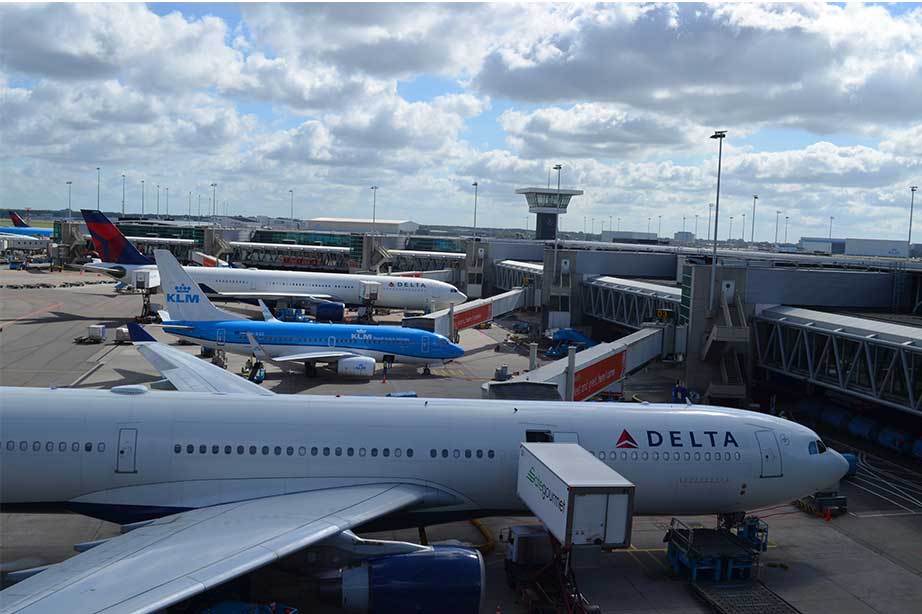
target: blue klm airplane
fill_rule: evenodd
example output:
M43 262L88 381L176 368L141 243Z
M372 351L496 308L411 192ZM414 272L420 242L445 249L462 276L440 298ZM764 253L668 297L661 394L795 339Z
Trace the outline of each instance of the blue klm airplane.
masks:
M373 375L376 362L424 365L426 374L431 365L442 364L463 355L464 350L441 335L426 331L395 326L366 326L326 323L279 322L261 302L265 321L252 321L215 307L168 250L154 250L167 309L159 314L167 332L204 346L250 356L289 369L295 364L304 363L309 374L317 363L335 364L340 375L369 377Z

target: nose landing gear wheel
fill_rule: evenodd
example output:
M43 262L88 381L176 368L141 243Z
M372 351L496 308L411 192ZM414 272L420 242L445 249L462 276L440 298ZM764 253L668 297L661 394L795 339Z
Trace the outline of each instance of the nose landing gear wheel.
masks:
M423 369L423 375L428 376L432 375L431 374L431 371L428 365Z

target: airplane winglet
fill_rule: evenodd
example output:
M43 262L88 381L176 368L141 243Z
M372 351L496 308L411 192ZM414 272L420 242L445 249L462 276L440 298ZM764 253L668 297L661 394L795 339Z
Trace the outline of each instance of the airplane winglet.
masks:
M265 321L269 322L278 321L263 301L262 299L259 299L258 302L263 315Z
M152 336L142 327L136 323L132 322L127 325L131 341L135 343L144 342L156 342L156 339Z
M265 351L257 341L252 333L246 333L246 337L249 343L255 357L261 359L266 359L267 355Z

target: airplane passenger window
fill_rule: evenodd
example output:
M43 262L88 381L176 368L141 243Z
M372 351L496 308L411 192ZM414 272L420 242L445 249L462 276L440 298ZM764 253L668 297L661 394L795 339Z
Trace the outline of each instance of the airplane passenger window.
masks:
M598 454L599 459L604 461L606 456L605 452L604 451L600 451Z
M437 456L437 450L435 449L430 449L430 457L432 458L436 458Z
M395 448L394 452L394 456L398 458L402 456L402 452L400 448Z
M739 461L741 459L741 455L740 452L736 452L734 456L735 456L735 459Z
M488 450L488 457L489 459L493 459L495 455L493 450Z
M11 441L7 441L6 445L6 449L12 452L15 448L15 442Z
M72 448L71 448L73 452L79 452L79 450L80 446L78 442L74 442L72 445Z
M32 450L38 452L41 448L41 442L35 441L37 442L33 442ZM90 450L91 452L92 448L92 444L90 444L91 449Z
M378 449L376 448L371 448L371 456L373 457L377 457L378 453Z
M724 455L725 460L727 461L731 460L731 456L730 452L726 452Z
M244 451L245 449L243 445L238 445L237 448L237 454L240 455L244 454Z
M329 456L330 454L330 448L328 447L324 447L323 450L323 456Z
M382 456L384 457L388 457L390 456L390 452L389 448L383 448L382 451Z
M28 443L25 441L21 441L20 444L20 450L22 451L26 451L28 446ZM91 444L88 444L90 447L91 448Z
M354 456L354 448L350 447L346 449L346 453L349 458L350 457Z
M294 452L294 448L292 446L288 446L286 449L286 455L289 456L293 456Z
M335 456L337 456L338 457L342 455L342 448L340 447L336 447L335 450Z
M220 450L220 446L218 445L212 445L212 454L219 454Z
M232 446L230 445L225 445L224 449L224 453L229 456L232 452Z
M711 454L710 452L706 452L705 455L705 459L706 461L710 461L711 459Z
M654 461L658 461L659 459L659 453L655 451L655 452L652 453L652 458Z
M649 455L646 451L642 453L642 460L644 460L644 461L648 460Z
M313 456L317 456L318 454L318 448L316 447L312 447L311 450L311 455Z
M694 460L696 461L700 461L701 459L701 453L699 452L695 452L694 456Z
M275 453L273 454L277 456L281 455L282 449L280 446L275 446L273 452Z
M472 457L472 453L470 449L466 449L464 453L466 459L467 458L468 459Z
M362 457L366 456L366 450L363 446L362 448L359 448L359 456Z
M46 451L50 452L54 450L54 443L50 441L46 443Z
M480 459L483 457L483 451L480 449L479 448L476 452L476 456L479 460Z
M406 455L408 458L412 458L414 453L412 448L408 448L406 451Z
M299 456L305 456L306 454L306 447L302 446L298 448L298 452Z
M684 455L686 461L688 461L691 459L691 455L689 452L685 452Z
M637 460L638 456L638 454L636 451L632 451L634 452L631 452L631 459L633 460Z
M182 444L175 444L174 447L174 453L181 453L182 446L180 445Z
M257 453L257 446L253 445L249 446L249 454L252 455L256 455Z
M186 449L187 453L191 454L194 453L194 445L190 444L189 443L186 447ZM90 445L89 443L88 446Z
M442 453L441 454L442 458L448 458L449 453L447 449L442 449Z
M105 444L100 442L100 443L97 444L97 451L100 452L104 452L106 447Z
M622 461L627 460L627 452L623 451L622 451L620 455Z
M207 453L207 445L203 444L202 443L199 447L199 453L201 454L203 454Z
M460 450L456 449L453 452L453 457L456 459L460 458Z

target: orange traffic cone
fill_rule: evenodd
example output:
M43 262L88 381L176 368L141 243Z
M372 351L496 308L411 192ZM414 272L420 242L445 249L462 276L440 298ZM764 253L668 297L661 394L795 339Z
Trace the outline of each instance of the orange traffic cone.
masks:
M831 521L832 518L830 509L827 508L825 513L824 520L828 522Z

